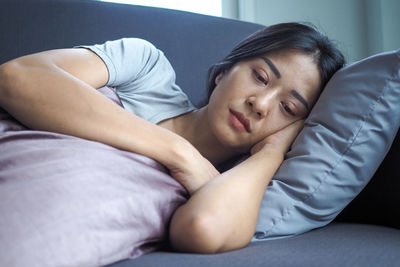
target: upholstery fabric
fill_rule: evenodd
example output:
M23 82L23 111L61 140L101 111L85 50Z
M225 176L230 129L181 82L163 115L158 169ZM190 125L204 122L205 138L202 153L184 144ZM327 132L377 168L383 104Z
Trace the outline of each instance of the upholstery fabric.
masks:
M347 267L381 266L393 267L398 266L398 252L400 248L400 231L381 226L339 223L334 223L323 228L311 231L302 235L283 239L252 243L247 247L239 250L213 255L185 254L166 251L154 252L132 260L125 261L110 265L110 267L132 267L136 266L145 267L185 266L198 267L219 267L223 266L236 267L250 266L254 267L277 266L338 267L336 266Z

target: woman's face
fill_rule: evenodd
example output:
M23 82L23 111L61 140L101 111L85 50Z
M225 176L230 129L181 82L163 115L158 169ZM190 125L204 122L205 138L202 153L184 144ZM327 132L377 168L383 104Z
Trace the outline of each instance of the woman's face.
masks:
M246 61L239 62L228 71L217 76L215 89L212 94L208 106L208 115L211 129L218 140L226 146L246 151L264 138L280 130L299 119L304 119L315 102L319 94L320 77L318 69L312 58L299 51L291 50L284 50Z

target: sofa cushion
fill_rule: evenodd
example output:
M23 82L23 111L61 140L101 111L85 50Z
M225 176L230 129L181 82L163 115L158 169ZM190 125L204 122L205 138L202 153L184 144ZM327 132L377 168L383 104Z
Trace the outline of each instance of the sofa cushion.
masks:
M346 222L363 223L387 226L400 229L400 211L397 204L400 203L400 181L398 173L400 154L400 132L399 130L388 153L371 180L358 196L336 217L334 221L341 222Z
M361 191L371 178L387 153L398 130L400 119L400 111L398 107L400 100L400 80L399 76L400 60L400 50L373 56L347 66L335 74L328 84L307 120L304 128L295 141L290 152L267 189L263 199L256 234L254 240L262 240L268 238L276 238L298 234L325 225L334 219L343 208Z
M400 231L386 227L371 225L364 225L340 223L333 223L326 227L309 232L302 235L284 239L253 243L243 249L217 254L207 255L184 253L177 253L166 251L154 252L135 259L118 262L108 267L126 267L143 266L162 267L179 266L202 267L219 267L223 266L236 267L249 266L254 267L277 266L322 266L326 267L347 266L398 266L398 252L400 244Z

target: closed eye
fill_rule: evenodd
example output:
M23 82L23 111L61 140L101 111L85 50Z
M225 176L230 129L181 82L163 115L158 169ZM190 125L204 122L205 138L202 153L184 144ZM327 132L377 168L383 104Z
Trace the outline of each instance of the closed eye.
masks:
M292 116L296 116L296 115L290 108L290 107L283 102L281 102L281 104L283 108L286 112Z
M257 80L265 85L269 84L268 83L268 81L261 75L255 70L253 70L253 73Z

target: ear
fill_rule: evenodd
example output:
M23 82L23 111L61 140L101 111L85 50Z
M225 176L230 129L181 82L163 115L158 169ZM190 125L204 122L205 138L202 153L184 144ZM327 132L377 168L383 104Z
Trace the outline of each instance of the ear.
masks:
M216 77L215 79L215 83L217 86L219 82L222 78L225 72L226 71L224 71L220 72Z

